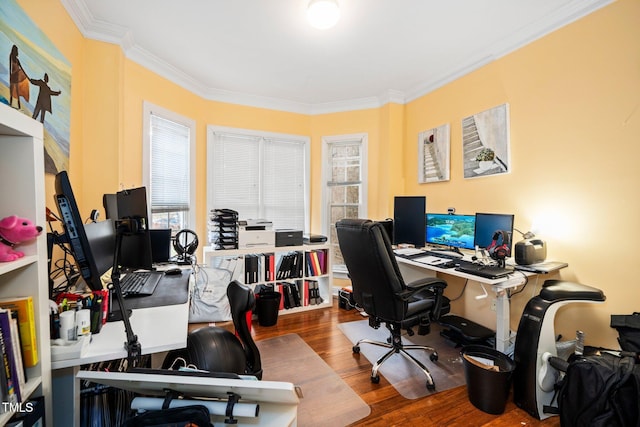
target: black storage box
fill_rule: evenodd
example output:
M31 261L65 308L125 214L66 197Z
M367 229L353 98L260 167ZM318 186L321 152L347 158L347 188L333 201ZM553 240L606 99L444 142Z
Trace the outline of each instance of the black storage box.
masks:
M471 344L486 345L491 345L490 341L494 340L495 335L493 331L472 321L456 315L446 315L439 318L438 322L443 328L440 335L457 346L463 346Z
M301 230L283 229L275 230L275 247L292 246L299 246L303 245L303 233Z
M338 292L338 296L339 308L346 310L350 310L354 308L356 304L352 292L341 288Z

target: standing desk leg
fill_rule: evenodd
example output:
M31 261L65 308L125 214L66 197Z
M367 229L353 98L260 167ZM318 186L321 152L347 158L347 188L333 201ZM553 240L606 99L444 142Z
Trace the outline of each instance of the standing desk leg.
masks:
M510 318L510 301L507 292L504 290L500 290L496 292L497 301L496 299L496 350L501 352L507 354L511 351L511 341Z
M52 370L52 386L53 426L80 426L80 387L79 380L76 379L76 374L80 368L78 366L73 367Z

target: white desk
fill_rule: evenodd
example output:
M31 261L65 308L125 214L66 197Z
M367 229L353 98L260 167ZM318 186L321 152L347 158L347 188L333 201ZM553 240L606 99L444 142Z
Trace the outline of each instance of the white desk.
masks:
M460 277L490 286L496 297L496 350L507 353L512 345L515 337L510 330L510 302L507 290L518 286L524 284L526 280L525 276L535 276L536 273L517 271L505 278L495 279L489 279L455 270L455 268L441 268L436 266L418 262L398 256L396 256L400 270L406 282L413 281L425 276L435 276L437 272Z
M222 425L227 417L225 404L228 398L228 393L234 393L240 396L239 405L247 405L254 408L252 415L244 411L239 415L234 409L234 413L237 422L236 426L268 426L295 427L297 423L297 410L299 399L295 387L292 383L272 381L259 381L235 379L225 379L202 377L176 377L169 375L161 375L150 373L128 373L85 371L80 371L78 377L97 383L119 388L145 395L159 396L159 400L156 404L161 404L166 390L171 390L185 395L188 403L194 404L217 405L214 412L210 410L214 425ZM255 414L255 405L259 405L259 414ZM150 409L148 405L143 404L138 407ZM198 397L205 398L201 402Z
M99 334L91 336L93 340L82 357L52 362L52 375L54 419L54 426L80 426L80 382L76 377L81 365L97 362L123 358L127 358L127 352L125 348L126 333L123 321L105 323ZM186 339L188 331L188 322L189 304L188 299L185 303L155 307L134 309L130 318L131 326L141 345L142 354L151 354L186 347Z

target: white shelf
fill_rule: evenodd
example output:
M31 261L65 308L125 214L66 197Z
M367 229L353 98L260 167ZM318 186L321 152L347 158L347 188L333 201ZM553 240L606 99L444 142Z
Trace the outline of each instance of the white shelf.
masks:
M45 195L43 130L42 124L20 112L4 104L0 104L0 180L11 185L0 186L0 219L13 214L29 219L44 228L46 224L45 213ZM21 391L23 402L29 398L45 396L46 425L52 424L51 386L51 369L49 337L48 287L46 236L44 231L41 236L33 241L20 245L17 249L25 253L25 257L11 262L0 263L0 298L27 296L31 296L34 303L39 362L34 366L27 369L27 383ZM0 426L4 426L14 414L9 412L0 414Z
M212 246L205 247L203 251L204 263L208 266L212 266L212 259L219 257L233 257L244 258L245 255L269 253L282 254L292 252L310 252L316 250L322 250L326 252L326 264L325 268L327 272L331 272L331 250L329 244L312 244L308 245L286 246L277 247L273 246L258 246L250 248L219 250L214 249ZM318 282L319 290L323 302L319 304L313 304L283 309L279 310L279 315L284 315L331 307L333 305L332 286L332 275L328 273L316 276L306 274L306 267L302 277L278 279L269 281L259 281L248 284L254 288L259 285L268 285L280 282L285 282L309 280L314 280ZM241 272L238 279L244 283L244 263L241 263Z

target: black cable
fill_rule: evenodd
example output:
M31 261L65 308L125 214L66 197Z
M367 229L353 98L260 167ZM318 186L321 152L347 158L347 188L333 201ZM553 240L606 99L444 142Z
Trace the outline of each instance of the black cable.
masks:
M450 302L455 301L461 298L463 295L466 289L467 285L469 281L468 277L465 281L463 288L459 295L455 298L453 299L449 299Z
M525 280L525 281L521 288L518 290L514 292L509 292L509 298L522 292L526 287L529 281L529 277L523 272L519 270L515 270L515 272L522 274Z

